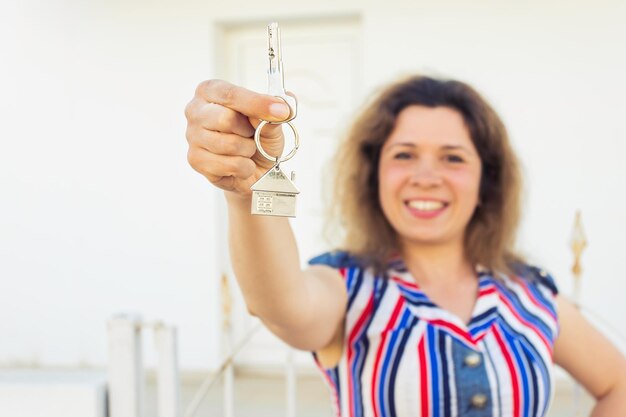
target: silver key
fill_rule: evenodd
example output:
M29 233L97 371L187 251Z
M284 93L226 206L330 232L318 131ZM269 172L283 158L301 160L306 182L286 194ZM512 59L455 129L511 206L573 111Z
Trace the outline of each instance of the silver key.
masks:
M295 98L286 94L284 83L284 77L282 60L282 56L280 36L280 31L278 23L274 22L268 25L268 55L269 59L268 80L268 94L278 97L284 100L290 109L290 116L284 121L289 121L295 118L297 114L297 102Z
M295 175L292 171L290 179L280 168L280 164L294 156L299 146L299 136L295 126L290 122L295 118L297 111L297 103L296 99L286 94L284 87L284 77L282 66L280 43L280 34L277 23L273 23L268 26L269 49L268 90L269 94L279 97L285 101L290 109L290 115L287 120L279 122L269 122L264 120L257 126L254 136L255 143L260 154L265 158L273 162L273 167L251 186L252 194L252 202L251 213L258 215L295 217L296 197L299 191L294 184ZM292 129L294 136L294 149L284 157L269 155L263 148L260 141L261 131L266 124L284 124Z

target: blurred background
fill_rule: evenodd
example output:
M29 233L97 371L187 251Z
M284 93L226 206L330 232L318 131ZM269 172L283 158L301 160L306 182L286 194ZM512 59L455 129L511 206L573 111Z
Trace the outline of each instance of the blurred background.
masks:
M108 362L107 322L118 313L136 314L145 322L162 320L176 327L184 406L204 377L215 373L234 342L244 337L257 323L248 317L232 279L225 239L225 210L221 194L187 165L184 110L200 80L222 78L260 92L266 91L266 24L280 22L286 87L299 97L299 115L295 121L303 146L286 168L296 170L299 195L298 217L291 221L300 243L301 262L332 247L322 235L323 209L328 193L328 162L341 135L363 101L378 88L399 77L420 72L468 81L488 98L505 121L525 170L524 216L519 239L520 252L552 273L564 295L574 294L572 239L576 212L580 211L588 246L583 254L579 299L591 319L624 349L626 280L621 262L626 243L626 167L622 158L626 153L626 2L619 0L573 1L403 1L319 0L315 2L274 1L158 0L20 0L0 3L0 415L15 405L14 384L39 384L51 398L56 382L75 377L101 392ZM284 363L291 353L263 330L252 338L235 360L237 416L249 408L282 414ZM297 353L294 360L298 378L298 415L330 415L330 401L307 353ZM569 414L571 384L563 375L552 416ZM219 385L204 403L204 415L225 413ZM149 332L144 332L144 358L148 380L157 363ZM146 402L155 401L149 384ZM224 308L230 292L233 308Z

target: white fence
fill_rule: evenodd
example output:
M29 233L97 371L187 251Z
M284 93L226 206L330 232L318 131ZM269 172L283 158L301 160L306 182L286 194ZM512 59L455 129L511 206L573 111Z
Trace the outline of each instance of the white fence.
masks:
M109 417L147 417L144 410L145 398L145 382L143 360L142 332L152 330L154 334L155 345L157 352L157 417L194 417L209 390L223 377L224 391L223 417L233 417L235 408L235 377L233 362L236 355L251 339L261 326L259 325L250 330L241 341L236 344L227 343L227 354L218 370L205 378L183 413L181 411L180 376L178 365L177 337L176 329L161 322L151 323L142 322L138 316L121 315L113 318L108 322L109 350L108 386L109 392ZM286 417L296 417L296 371L293 359L293 352L290 348L285 366L286 388ZM229 333L225 340L233 340Z

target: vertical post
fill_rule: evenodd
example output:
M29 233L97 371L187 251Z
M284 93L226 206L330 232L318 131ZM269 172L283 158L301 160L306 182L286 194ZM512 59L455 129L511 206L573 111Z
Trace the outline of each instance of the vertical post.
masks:
M120 315L113 318L108 323L109 360L108 369L109 403L109 417L143 417L143 398L144 384L141 347L141 324L139 316Z
M222 341L222 348L226 358L231 354L233 347L233 339L231 322L232 304L232 298L227 273L222 273L221 280L222 315L222 333L224 337ZM224 408L223 417L234 417L234 369L231 361L226 366L224 373Z
M286 377L286 389L287 411L287 417L296 417L296 373L294 361L294 352L292 348L288 346L287 350Z
M225 369L224 378L224 417L234 417L234 370L231 362Z
M162 323L157 323L154 328L154 336L158 358L157 371L157 417L180 417L180 392L179 373L177 357L177 334L176 327L166 326Z

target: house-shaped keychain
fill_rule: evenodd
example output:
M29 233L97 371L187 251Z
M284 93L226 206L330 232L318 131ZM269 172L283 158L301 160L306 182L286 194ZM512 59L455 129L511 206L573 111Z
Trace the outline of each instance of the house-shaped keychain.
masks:
M300 193L293 183L295 173L291 172L291 179L288 178L278 165L275 165L255 183L251 186L252 194L252 204L251 213L258 215L280 216L287 217L295 217L295 213L296 195Z

